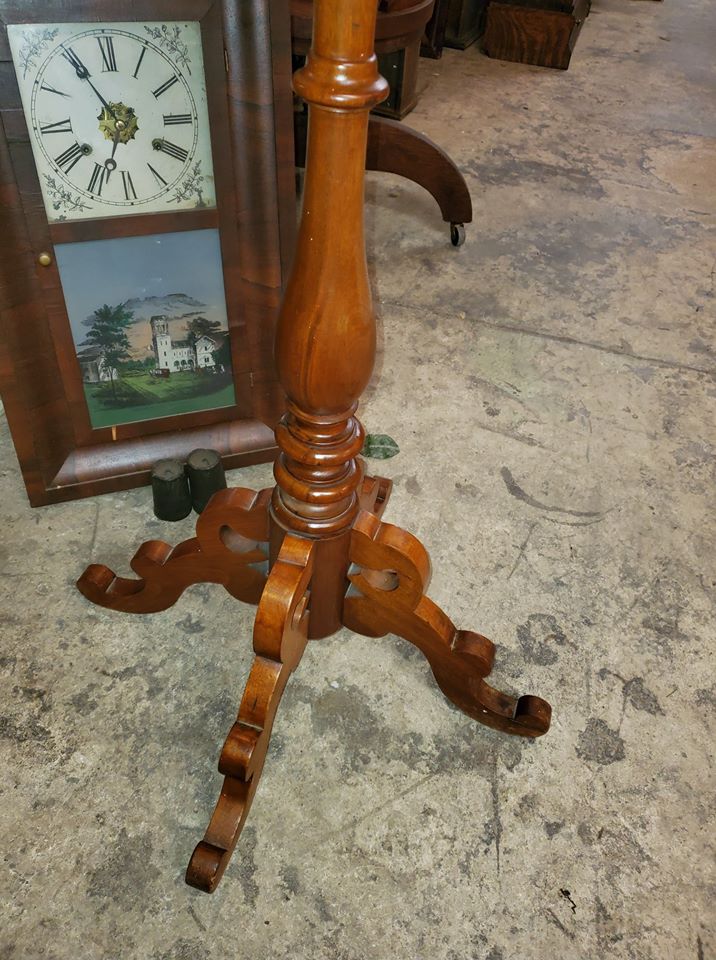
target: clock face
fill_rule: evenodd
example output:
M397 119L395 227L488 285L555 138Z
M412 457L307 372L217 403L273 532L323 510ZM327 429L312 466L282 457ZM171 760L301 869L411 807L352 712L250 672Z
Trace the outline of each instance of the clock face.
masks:
M137 22L93 24L20 24L8 26L8 34L47 214L50 222L215 207L216 202L200 30L198 23Z

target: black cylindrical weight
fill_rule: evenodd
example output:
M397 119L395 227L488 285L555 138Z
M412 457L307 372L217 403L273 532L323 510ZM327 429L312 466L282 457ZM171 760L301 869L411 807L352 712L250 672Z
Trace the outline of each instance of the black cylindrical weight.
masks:
M192 499L184 464L176 460L170 459L163 459L154 464L151 475L154 513L157 518L162 520L175 521L182 519L188 516L192 508Z
M216 451L208 449L196 449L190 453L187 459L187 470L194 510L198 513L202 512L213 494L227 486L221 457Z

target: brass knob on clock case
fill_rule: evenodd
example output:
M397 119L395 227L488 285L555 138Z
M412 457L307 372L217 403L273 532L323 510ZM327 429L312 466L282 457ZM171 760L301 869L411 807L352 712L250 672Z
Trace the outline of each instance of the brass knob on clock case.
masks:
M52 262L52 257L50 253L44 251L39 254L38 259L38 263L44 267L50 266Z

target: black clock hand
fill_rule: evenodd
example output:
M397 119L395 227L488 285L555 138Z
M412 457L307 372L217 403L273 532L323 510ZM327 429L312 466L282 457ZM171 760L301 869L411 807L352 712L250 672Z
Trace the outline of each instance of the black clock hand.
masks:
M114 156L119 143L120 131L117 130L113 138L113 146L111 156L105 161L104 165L107 171L107 180L110 174L117 166Z
M117 118L109 103L105 99L99 92L89 79L89 74L82 79L85 79L89 85L101 102L104 107L116 122Z
M102 104L116 122L117 117L107 101L99 92L90 79L90 75L89 71L71 47L68 48L62 47L63 53L62 54L74 69L78 78L86 81Z
M66 47L61 44L62 55L75 70L75 71L79 79L85 79L90 76L89 71L71 47Z

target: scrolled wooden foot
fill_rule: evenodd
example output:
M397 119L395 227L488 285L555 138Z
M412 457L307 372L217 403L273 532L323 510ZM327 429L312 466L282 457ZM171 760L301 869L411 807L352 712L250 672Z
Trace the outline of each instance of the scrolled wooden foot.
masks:
M289 534L285 537L278 557L270 573L258 607L254 628L254 660L235 722L230 731L220 755L219 770L225 778L215 810L203 839L194 850L186 874L187 884L209 893L216 888L230 859L248 814L263 767L275 714L289 676L298 664L306 646L308 629L308 589L313 567L313 542Z
M360 509L373 514L377 517L381 517L387 505L392 490L393 482L387 478L379 477L373 477L364 475L359 492Z
M77 586L86 598L97 605L126 612L141 613L157 612L172 606L187 587L198 582L215 582L223 585L232 596L247 603L257 604L266 582L268 527L268 511L272 490L258 492L242 488L217 491L197 521L196 536L173 547L162 541L148 541L141 545L130 564L140 579L117 577L112 570L101 564L89 565L77 582Z
M551 717L551 706L539 697L528 695L517 698L496 690L483 680L493 668L494 646L490 640L478 633L458 630L444 612L425 595L430 575L430 562L426 551L415 537L397 527L380 522L373 514L360 513L352 532L350 559L355 566L349 576L351 586L344 603L343 624L356 632L375 637L393 633L417 646L425 654L440 689L461 710L479 722L508 733L535 738L547 732Z

